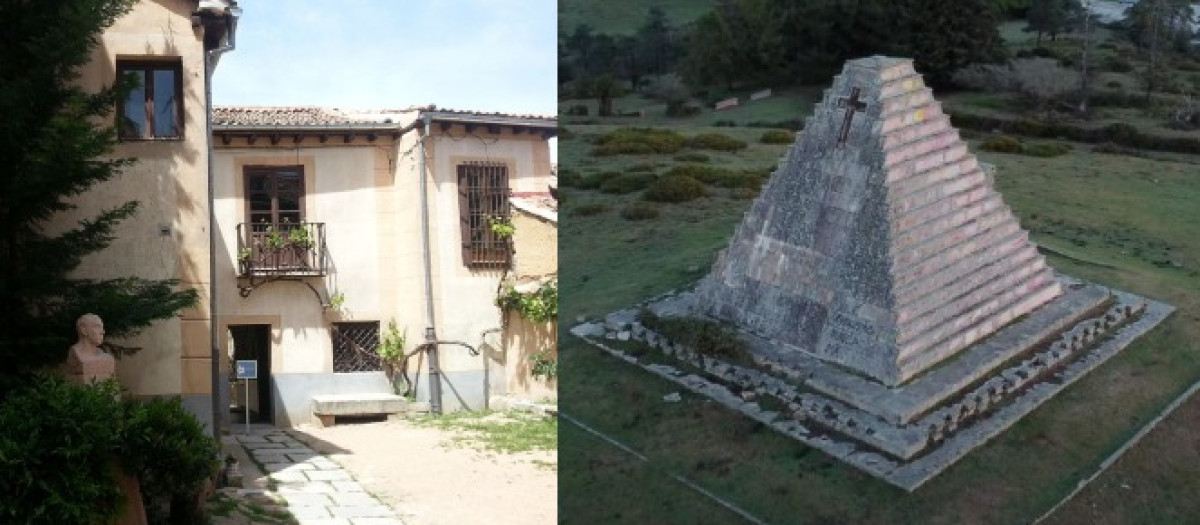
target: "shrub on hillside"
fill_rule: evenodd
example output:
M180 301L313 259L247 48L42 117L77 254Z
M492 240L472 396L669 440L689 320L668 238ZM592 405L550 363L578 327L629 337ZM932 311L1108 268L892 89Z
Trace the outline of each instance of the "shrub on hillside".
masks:
M628 173L611 178L603 182L599 188L603 193L618 194L627 194L646 189L652 183L658 178L654 173Z
M621 128L600 136L595 142L598 146L593 150L592 155L604 156L623 154L673 154L685 146L687 139L674 131L648 128Z
M698 149L707 149L711 150L733 152L738 151L747 147L746 143L723 134L714 133L698 134L690 140L690 147Z
M766 144L791 144L795 139L795 134L792 132L784 130L767 130L760 137L760 142Z
M711 158L707 155L702 153L684 153L674 156L674 160L681 162L709 162Z
M1010 136L1004 135L1000 135L985 140L980 146L980 150L1002 153L1020 153L1022 148L1021 143L1016 139Z
M669 175L660 178L648 187L642 198L651 201L669 203L678 203L690 201L707 195L707 191L703 183L689 176L683 175Z
M655 166L651 164L642 163L636 164L625 169L625 171L629 173L642 172L652 172L655 170Z
M577 187L582 182L583 178L579 173L567 168L561 168L557 175L559 185L563 187Z
M1064 155L1070 152L1072 148L1068 145L1059 143L1036 143L1032 144L1023 145L1020 153L1030 156L1041 157L1055 157Z
M593 203L591 204L584 204L571 208L571 214L574 216L594 216L605 212L609 209L605 204Z
M631 204L623 208L620 212L620 216L626 220L637 221L653 219L659 217L660 211L658 207L648 202L639 201Z
M582 179L577 185L578 188L583 189L599 189L607 180L621 176L621 173L613 171L606 171L588 175L582 178Z

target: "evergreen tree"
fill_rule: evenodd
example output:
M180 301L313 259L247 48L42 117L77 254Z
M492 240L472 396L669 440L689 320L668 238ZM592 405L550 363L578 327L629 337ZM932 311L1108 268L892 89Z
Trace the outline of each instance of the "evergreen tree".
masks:
M1079 19L1083 9L1078 0L1034 0L1028 11L1028 23L1026 31L1036 32L1036 45L1040 46L1043 35L1048 33L1052 42L1056 40L1059 33L1065 32L1075 25Z
M998 20L988 0L904 0L895 3L897 18L906 21L901 24L905 33L899 37L905 44L900 52L913 58L918 71L923 74L927 82L934 87L944 87L950 84L950 77L956 71L970 64L997 62L1004 59L1006 54L998 29Z
M51 233L43 227L59 213L73 209L71 199L80 197L94 185L110 179L135 160L112 158L116 137L112 114L115 106L133 86L127 80L90 94L77 86L77 69L88 62L103 30L132 8L135 0L0 0L0 19L12 21L0 34L0 159L0 302L6 306L0 314L0 388L31 370L62 361L74 337L74 320L87 311L102 315L108 336L118 338L133 335L156 320L167 318L196 301L196 291L175 291L176 281L154 281L133 277L105 280L74 278L70 276L88 254L104 249L113 240L113 226L137 212L137 202L125 202L60 232Z

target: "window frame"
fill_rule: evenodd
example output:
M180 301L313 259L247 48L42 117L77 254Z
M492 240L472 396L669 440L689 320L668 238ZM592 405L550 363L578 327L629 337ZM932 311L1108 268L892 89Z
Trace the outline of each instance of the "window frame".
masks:
M162 141L181 141L185 136L182 62L177 58L169 60L150 60L146 59L116 60L116 77L119 81L129 72L142 72L146 81L141 87L144 94L145 128L140 135L129 134L123 123L126 105L131 100L128 96L118 102L116 112L116 124L119 140L125 142ZM170 135L159 135L155 125L154 75L156 71L171 71L174 84L174 103L175 133Z
M486 218L500 216L511 222L511 175L506 163L491 161L468 161L457 164L456 169L459 197L460 224L463 264L471 269L504 268L510 266L513 253L511 238L498 236L491 228ZM474 174L482 184L473 184L470 179Z
M253 176L262 175L276 176L282 172L294 172L298 175L299 195L297 200L298 206L298 220L293 224L303 224L306 220L305 206L307 194L305 180L305 171L303 165L249 165L243 167L244 215L246 224L250 225L251 229L257 224L253 218L251 181ZM276 181L271 180L268 185L272 188L269 192L271 200L271 218L270 225L276 225L281 224L278 189ZM288 210L284 213L293 212Z
M383 371L383 361L377 352L382 336L380 321L374 321L343 321L330 323L328 330L331 344L331 371L336 374ZM373 344L372 348L364 348L353 335L361 335L365 331L368 338L367 344Z

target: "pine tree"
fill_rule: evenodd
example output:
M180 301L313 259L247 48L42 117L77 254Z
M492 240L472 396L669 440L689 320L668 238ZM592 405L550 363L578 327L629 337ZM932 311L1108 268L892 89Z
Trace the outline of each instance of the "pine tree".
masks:
M923 74L927 82L935 87L948 86L952 73L970 64L998 62L1006 55L998 30L998 20L988 0L903 0L895 3L896 18L907 21L901 25L906 34L897 39L906 43L900 51L912 57L918 71Z
M77 86L78 68L88 62L102 32L131 9L136 0L0 0L0 19L12 21L0 34L0 159L0 303L5 306L0 315L0 388L30 371L61 361L74 338L74 319L90 311L104 318L107 337L124 338L197 302L195 290L176 291L177 281L128 278L103 280L72 278L72 273L88 254L102 250L113 240L113 226L137 212L138 204L132 201L115 206L62 232L50 233L44 226L58 214L75 208L70 201L85 194L91 186L113 178L136 159L112 158L117 136L111 112L133 85L125 80L90 94Z

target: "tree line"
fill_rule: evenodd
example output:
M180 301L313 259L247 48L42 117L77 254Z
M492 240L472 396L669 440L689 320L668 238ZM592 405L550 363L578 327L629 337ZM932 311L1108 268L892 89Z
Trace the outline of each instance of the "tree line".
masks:
M640 91L650 89L669 103L704 93L827 82L846 60L876 54L911 57L929 84L941 89L954 85L954 72L972 64L1004 63L1008 57L997 27L1002 19L1021 18L1028 20L1027 31L1036 32L1039 47L1045 34L1053 41L1062 33L1077 30L1088 20L1079 0L719 0L713 10L688 23L674 24L659 7L650 8L636 33L620 37L599 33L586 24L564 29L559 42L559 77L564 97L600 99L600 114L611 114L611 100L629 89ZM1190 13L1189 0L1144 0L1128 8L1127 19L1120 27L1134 43L1154 54L1166 47L1185 51L1192 36L1186 21ZM666 81L660 78L670 72L676 75Z

